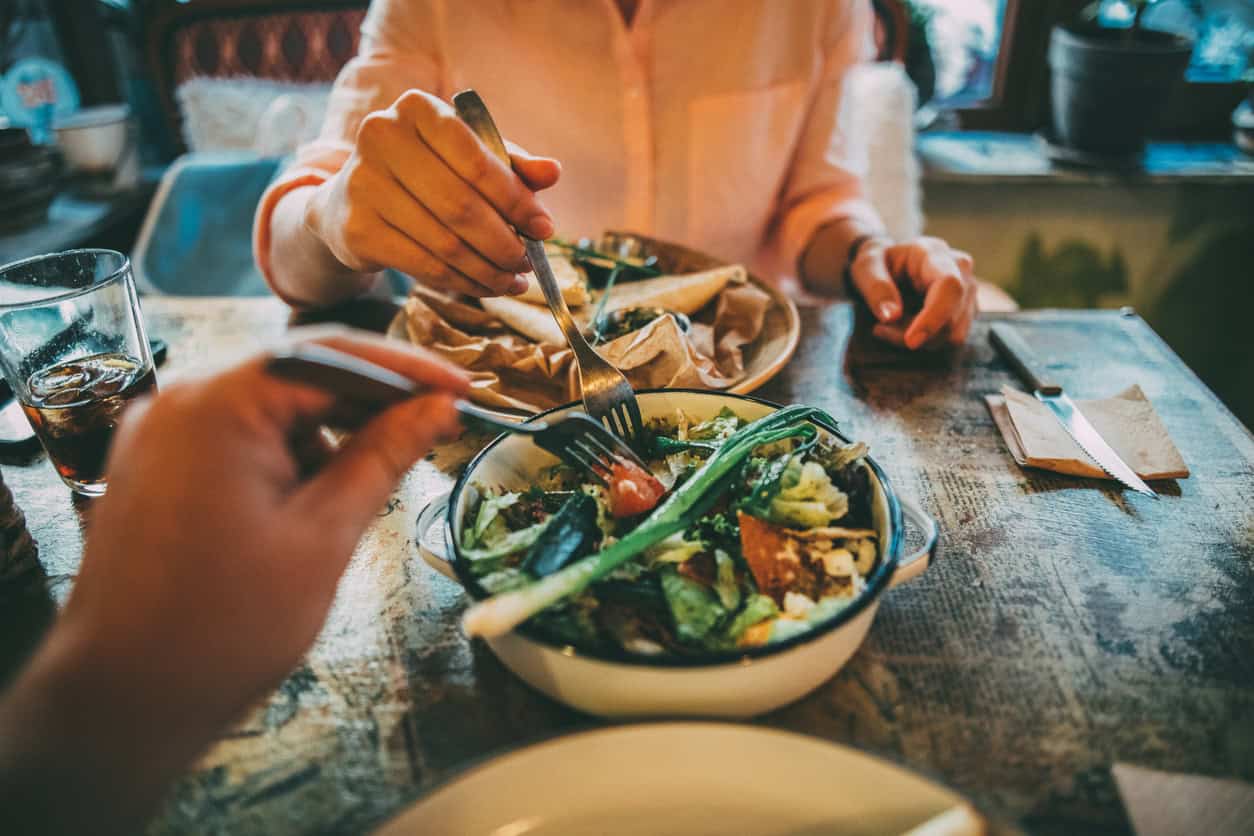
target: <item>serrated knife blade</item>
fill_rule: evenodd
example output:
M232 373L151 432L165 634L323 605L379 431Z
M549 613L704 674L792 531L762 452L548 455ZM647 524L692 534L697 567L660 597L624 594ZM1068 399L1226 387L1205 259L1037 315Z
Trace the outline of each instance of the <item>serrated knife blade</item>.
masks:
M1103 470L1123 485L1147 496L1158 498L1157 493L1152 490L1103 438L1063 391L1061 386L1049 380L1031 349L1014 328L998 322L990 327L990 340L1033 390L1036 398L1049 409L1072 439Z
M1157 494L1139 477L1107 443L1066 394L1047 395L1038 390L1035 395L1055 416L1066 431L1095 463L1119 482L1140 493L1157 498Z

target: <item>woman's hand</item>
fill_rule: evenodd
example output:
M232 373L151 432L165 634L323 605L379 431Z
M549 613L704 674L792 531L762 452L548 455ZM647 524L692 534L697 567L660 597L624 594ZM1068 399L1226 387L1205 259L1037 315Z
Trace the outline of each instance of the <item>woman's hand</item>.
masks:
M425 92L411 89L386 110L372 113L362 122L351 157L333 178L317 187L305 206L304 223L344 267L356 273L372 273L386 267L397 269L430 286L479 297L524 292L528 283L518 275L531 270L513 227L533 238L544 239L555 233L554 221L533 193L556 184L561 170L556 161L531 155L511 145L512 169L494 157L447 103Z
M863 242L850 266L852 285L866 302L878 322L872 333L881 339L909 349L963 344L977 313L977 288L973 273L973 258L967 253L953 249L940 238L922 237L902 243L893 243L890 239L875 237ZM906 316L902 290L903 286L923 300L917 313Z
M854 290L866 303L877 321L873 334L880 339L908 349L933 348L965 342L978 309L972 256L952 248L940 238L922 237L899 243L882 234L865 234L868 230L852 219L839 219L817 229L801 257L799 272L806 286L819 292L838 293L847 269Z
M466 374L426 352L345 331L317 341L373 361L430 386L429 393L387 409L364 425L311 474L295 443L331 413L335 399L321 390L269 376L260 357L208 379L174 384L149 401L137 401L125 414L110 450L108 494L91 506L85 555L70 600L35 658L0 702L0 816L21 832L135 832L168 784L213 737L281 681L313 643L330 606L340 577L360 537L403 475L434 443L458 431L453 396L467 390Z

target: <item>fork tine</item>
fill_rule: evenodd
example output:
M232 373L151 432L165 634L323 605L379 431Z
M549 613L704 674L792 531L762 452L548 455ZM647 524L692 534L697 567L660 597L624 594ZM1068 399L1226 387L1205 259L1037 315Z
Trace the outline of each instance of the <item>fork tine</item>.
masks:
M604 443L601 439L590 434L580 440L588 446L594 448L602 458L606 458L619 463L626 463L623 457Z
M612 409L605 413L601 420L602 424L614 435L619 435L619 430L615 423L615 416Z
M587 436L575 439L572 443L580 452L594 463L593 468L604 478L608 478L611 474L613 465L612 460L608 463L603 457L588 440Z
M624 455L624 451L614 446L608 445L601 439L589 435L586 440L590 445L594 446L603 457L607 457L612 461L624 465L631 464L635 464L643 467L643 462L641 462L633 455Z
M585 452L582 448L577 448L577 443L565 448L566 457L573 460L593 478L603 486L607 485L607 477L601 472L604 468L598 469L598 458Z
M584 454L592 459L601 470L608 472L612 467L612 460L607 462L605 456L597 449L597 445L593 443L592 437L588 435L584 435L576 438L571 443Z
M621 438L623 429L619 421L620 417L615 407L611 406L606 415L608 426L613 434Z
M588 442L595 445L602 453L614 461L624 464L633 464L647 471L648 468L644 461L638 456L632 448L615 435L603 437L589 430L585 437Z
M644 432L644 426L642 416L636 399L634 396L625 402L625 407L631 422L631 433L629 437L634 441L642 437Z
M626 404L622 403L616 405L614 410L618 421L622 429L619 436L626 440L632 440L636 435L635 428L630 421Z

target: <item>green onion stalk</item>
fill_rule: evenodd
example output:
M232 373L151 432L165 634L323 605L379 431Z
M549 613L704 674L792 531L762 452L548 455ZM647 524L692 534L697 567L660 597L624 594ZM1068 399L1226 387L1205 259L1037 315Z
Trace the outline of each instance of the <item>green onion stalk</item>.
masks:
M526 620L563 599L576 595L659 541L687 528L706 512L725 491L753 451L760 446L795 437L812 438L816 432L808 419L819 416L834 424L830 416L817 408L794 405L779 410L745 426L728 438L713 455L642 522L621 539L604 549L524 587L497 595L473 605L463 616L463 628L469 636L495 637L505 634Z

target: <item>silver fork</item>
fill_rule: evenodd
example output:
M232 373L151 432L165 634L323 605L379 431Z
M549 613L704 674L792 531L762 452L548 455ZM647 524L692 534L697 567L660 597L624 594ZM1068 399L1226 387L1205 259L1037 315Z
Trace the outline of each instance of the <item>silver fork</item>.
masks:
M423 393L423 386L387 368L353 355L314 343L297 345L277 352L267 360L267 371L276 376L314 386L329 392L346 402L346 413L358 421L391 405ZM455 407L463 417L493 431L529 435L536 444L603 485L607 484L615 466L635 466L647 471L647 466L625 442L587 415L576 412L554 421L536 421L517 423L500 418L464 400L459 400Z
M643 423L634 391L623 373L605 360L589 345L570 313L551 270L542 242L520 235L546 301L574 354L579 375L582 402L587 413L594 418L604 422L612 432L629 441L643 437ZM453 96L453 104L459 116L497 157L509 168L511 162L503 141L486 106L474 90L465 90Z

